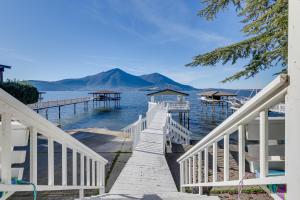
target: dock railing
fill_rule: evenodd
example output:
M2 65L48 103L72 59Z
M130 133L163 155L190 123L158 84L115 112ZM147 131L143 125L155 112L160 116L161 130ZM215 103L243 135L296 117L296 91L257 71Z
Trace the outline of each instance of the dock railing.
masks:
M190 143L192 132L177 122L172 118L172 114L169 113L166 125L168 136L168 137L172 143L173 142L179 144L179 143L184 144L190 144Z
M122 129L122 130L125 135L125 137L128 137L132 139L132 148L135 149L135 148L138 143L140 139L140 135L142 131L146 129L147 125L147 121L145 116L143 119L142 115L139 115L139 119L135 122L129 125Z
M35 185L37 191L68 190L79 190L80 198L83 198L85 189L99 189L100 194L105 192L105 167L107 160L59 128L7 93L0 88L0 108L1 120L0 145L1 149L0 156L0 180L0 191L3 192L1 199L4 199L15 191L33 191L32 185L19 185L14 183L13 179L22 179L22 173L20 177L14 173L16 171L15 164L19 165L20 160L15 163L19 150L14 148L20 146L24 149L24 145L26 146L28 142L20 142L22 139L18 132L12 128L15 123L21 124L28 130L29 138L29 150L25 152L30 154L30 160L29 165L30 177L27 181ZM48 173L47 177L48 185L40 185L38 181L39 176L38 169L38 137L41 135L47 139L48 157ZM61 145L61 172L54 171L57 159L54 159L54 150L58 143ZM56 172L61 174L61 182L58 186L54 180ZM77 161L78 155L80 158L80 168L79 177L77 177ZM68 151L72 150L72 162L68 162ZM72 165L72 178L68 176L68 166ZM68 184L68 180L71 180L72 184ZM25 162L24 158L21 162Z
M282 184L286 184L286 173L276 176L269 176L269 171L268 162L269 158L268 153L268 110L273 106L284 101L287 93L288 83L288 75L280 75L255 96L248 102L229 117L177 160L180 165L180 183L181 191L185 191L186 188L199 187L199 193L202 193L202 187L227 186L252 185ZM251 178L245 177L245 135L247 124L259 116L260 121L259 136L259 156L260 160L259 165L259 176L255 178ZM229 153L230 135L237 132L238 132L238 179L233 181L231 176L230 178ZM223 173L223 179L218 177L218 169L222 166L218 165L217 159L218 153L218 142L223 142L223 154L224 158ZM209 150L212 146L212 178L209 182Z
M53 107L57 107L67 105L86 102L93 100L93 97L77 97L79 98L69 99L55 100L42 102L38 102L33 104L28 104L28 106L34 110L41 109L49 108Z

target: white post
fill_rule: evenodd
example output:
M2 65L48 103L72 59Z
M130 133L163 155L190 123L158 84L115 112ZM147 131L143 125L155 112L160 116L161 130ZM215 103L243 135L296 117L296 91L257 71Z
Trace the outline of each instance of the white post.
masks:
M95 186L95 162L96 161L92 160L92 186Z
M290 85L288 88L288 92L286 100L286 115L285 113L286 120L285 141L285 145L286 150L285 153L286 162L287 190L287 199L299 199L299 191L300 175L299 171L300 167L300 159L296 158L299 147L300 136L299 131L300 96L300 59L299 55L300 49L300 17L299 19L300 1L298 0L289 0L289 25L288 64L288 72L290 80Z
M2 128L0 136L1 152L1 182L5 184L11 184L11 174L12 154L11 135L11 117L9 113L2 113L1 116Z
M88 157L86 157L86 177L87 181L86 179L87 184L85 185L90 186L90 158Z
M100 189L101 184L100 186L101 173L100 166L100 162L97 161L96 164L96 169L97 173L96 171L97 180L96 183L97 187L99 187Z
M266 110L260 112L260 177L262 178L267 176L268 174L268 111Z
M37 132L35 128L34 127L30 127L30 182L36 185L37 183Z
M244 178L245 174L245 126L243 125L239 125L238 128L238 141L239 157L239 180L242 180Z
M217 142L214 142L213 145L213 182L216 182L217 180Z
M192 184L192 159L190 156L189 161L189 180L188 184Z
M188 184L188 160L187 158L184 162L184 169L185 177L184 175L185 179L184 180L185 184Z
M72 168L73 170L72 169L73 176L72 174L73 182L73 186L76 186L77 184L77 152L74 148L72 154Z
M196 165L196 155L197 157L196 153L193 157L193 166L192 164L193 170L193 182L192 180L193 184L196 184L196 174L197 170Z
M62 144L62 185L65 186L67 185L67 148L65 144Z
M184 187L181 186L184 185L184 166L183 162L180 162L180 191L183 192L184 192Z
M229 181L229 134L225 134L224 137L224 181Z
M84 164L85 157L82 152L81 154L80 152L80 185L83 186L84 186L85 179L84 181L85 174L85 170L84 167L85 169Z
M200 150L198 153L198 183L201 183L202 181L202 153ZM202 187L199 187L199 194L202 195L203 191L202 192Z
M204 150L204 182L207 183L208 181L208 148L207 146Z
M54 142L52 138L50 137L48 137L48 184L49 186L53 186L54 184Z

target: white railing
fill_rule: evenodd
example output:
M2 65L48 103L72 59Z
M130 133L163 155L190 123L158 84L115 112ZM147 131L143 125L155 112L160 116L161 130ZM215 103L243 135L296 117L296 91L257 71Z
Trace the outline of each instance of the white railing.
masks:
M70 99L56 100L43 102L39 102L32 104L27 105L32 109L43 109L48 108L61 106L73 104L87 102L92 100L94 98L90 97L80 97L78 98Z
M284 101L287 92L288 80L288 75L280 75L248 102L229 117L177 160L180 164L180 180L181 190L184 191L186 187L199 187L199 193L202 193L202 187L221 186L238 186L242 182L243 185L255 185L278 184L286 184L286 175L268 176L269 172L268 161L269 161L268 150L269 143L268 138L269 133L268 128L268 109L277 104ZM259 176L255 178L245 178L245 135L247 124L254 120L259 116ZM239 180L232 180L232 177L229 177L229 136L238 131L238 157L239 169L238 167L239 176ZM223 140L224 146L224 169L223 180L218 180L217 172L218 165L217 161L218 143ZM208 154L211 147L213 152L212 159L212 181L209 181L208 174L209 167L208 166L209 159Z
M186 111L190 110L190 108L189 101L182 101L184 102L176 101L163 101L162 104L167 108L169 112L176 111Z
M190 144L190 140L191 138L192 132L177 122L173 119L171 114L169 114L168 117L166 125L167 131L167 136L170 141L179 144Z
M140 139L140 136L141 132L147 128L147 122L146 118L142 118L142 115L140 115L138 120L135 122L129 125L122 129L122 130L126 137L130 137L132 140L132 144L134 150L135 148L138 143Z
M285 107L285 103L282 103L282 102L270 108L270 111L281 113L285 113L286 108Z
M28 107L1 89L0 90L0 112L1 116L0 143L1 150L0 155L0 176L1 180L0 185L0 191L5 192L2 199L17 191L33 191L32 185L22 185L12 184L12 179L22 179L24 169L19 170L11 165L18 164L21 160L24 162L23 156L18 156L21 151L15 151L13 147L20 146L27 146L28 140L24 139L17 127L20 126L26 129L29 135L29 143L30 151L25 152L30 154L30 178L29 182L35 185L37 191L66 190L79 190L80 198L83 198L84 189L99 189L100 194L105 192L105 166L108 161L88 147L84 145L74 138L48 121ZM48 140L48 185L43 185L38 184L38 152L38 136L41 135ZM56 185L54 181L54 166L56 165L54 155L55 143L61 144L61 184ZM72 164L72 184L67 184L68 176L68 166ZM80 178L77 177L77 160L78 154L80 157ZM68 150L72 150L72 163L68 162ZM15 158L20 157L20 160Z

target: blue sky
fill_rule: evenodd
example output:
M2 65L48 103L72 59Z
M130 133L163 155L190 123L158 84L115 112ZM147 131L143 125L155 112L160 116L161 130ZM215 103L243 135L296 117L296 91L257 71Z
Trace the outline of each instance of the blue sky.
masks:
M276 69L269 70L252 79L237 81L225 84L219 83L223 78L240 70L243 63L241 62L233 66L229 64L224 66L220 64L211 68L188 68L183 65L190 62L193 56L237 41L243 38L240 20L237 16L234 9L228 9L223 13L219 14L215 21L208 21L197 16L197 12L202 7L199 0L74 0L28 0L24 1L16 0L0 0L0 22L1 26L0 37L0 63L13 66L13 69L6 71L5 78L24 80L32 79L39 80L58 80L66 78L76 78L94 74L117 67L136 75L158 72L170 77L179 82L192 85L199 88L215 87L230 88L261 88L273 79Z

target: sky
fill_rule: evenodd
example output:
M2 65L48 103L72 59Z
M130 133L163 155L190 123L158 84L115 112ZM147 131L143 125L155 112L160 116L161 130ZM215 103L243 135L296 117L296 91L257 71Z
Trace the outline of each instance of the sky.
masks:
M213 67L184 67L187 63L191 62L194 56L207 52L216 48L236 42L245 37L241 32L242 26L234 8L229 8L220 13L214 21L208 21L196 15L203 6L199 0L74 0L0 0L0 22L1 26L0 37L0 64L11 65L12 69L5 71L5 78L23 80L46 80L51 81L69 78L79 78L84 76L91 75L117 67L135 75L147 74L157 72L167 76L181 83L188 84L198 88L216 87L221 88L261 88L273 79L278 69L267 70L256 77L224 84L219 82L236 72L241 70L246 61L242 61L233 65L229 63L225 65L219 64Z

